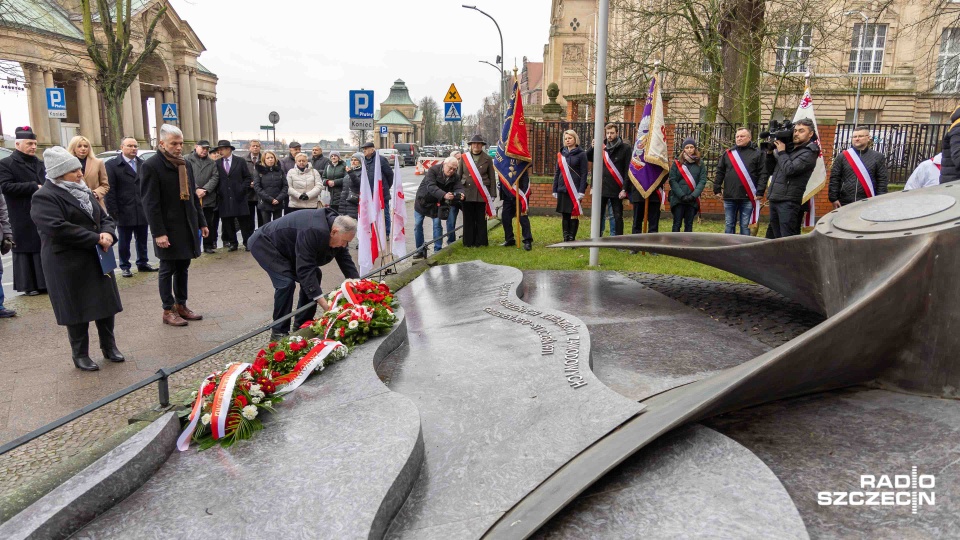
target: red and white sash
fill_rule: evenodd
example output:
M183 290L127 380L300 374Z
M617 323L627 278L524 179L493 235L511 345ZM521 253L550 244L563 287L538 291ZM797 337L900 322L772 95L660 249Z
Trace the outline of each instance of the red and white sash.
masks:
M324 339L319 341L311 350L310 352L299 360L294 369L290 373L275 380L279 386L276 392L277 396L291 392L296 389L306 381L310 374L319 369L322 370L324 365L325 360L336 348L343 348L346 346L338 341Z
M875 196L874 184L867 169L863 163L858 153L852 148L848 148L843 154L856 176L867 197L869 198Z
M189 417L189 423L177 440L177 447L179 451L186 451L189 447L190 442L197 427L201 419L202 413L202 408L204 400L203 389L214 378L214 374L210 374L202 381L198 389L196 398Z
M482 177L478 168L472 157L468 157L468 153L462 154L462 159L466 169L469 171L471 177L478 188L478 191L484 200L485 206L485 212L487 217L493 217L495 214L492 203L492 198L483 181Z
M676 163L681 176L684 179L691 191L691 195L696 188L696 184L692 178L692 174L689 170L686 165L677 160Z
M752 211L750 225L755 224L759 221L760 207L757 198L757 190L747 168L743 162L741 157L736 149L732 149L728 151L729 159L734 170L746 191L748 196L752 203Z
M931 158L931 160L938 170L942 171L942 164L937 162L935 157L933 158Z
M236 381L243 371L252 365L248 363L238 363L230 366L222 376L220 383L215 391L212 406L211 428L213 440L218 440L226 435L228 417L230 408L233 402L233 393Z
M811 227L815 226L816 222L816 209L815 198L816 197L812 196L807 202L808 210L805 215L803 226L807 227Z
M603 161L605 166L607 170L613 177L619 186L622 191L624 187L624 180L620 172L614 165L606 149L603 153Z
M567 159L562 153L558 153L558 165L568 194L573 204L573 210L571 214L574 218L582 215L583 211L580 202L580 194L572 180L572 176Z

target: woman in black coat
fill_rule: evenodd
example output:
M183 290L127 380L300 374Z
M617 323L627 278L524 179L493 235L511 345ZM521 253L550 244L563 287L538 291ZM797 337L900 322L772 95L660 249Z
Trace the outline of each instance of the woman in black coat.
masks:
M95 371L100 368L89 356L88 326L90 321L95 321L103 357L114 362L123 362L125 358L116 347L114 332L114 315L123 310L113 272L103 273L99 256L116 241L115 225L84 182L79 160L61 147L55 145L44 152L47 180L32 198L31 216L38 229L41 240L41 257L51 302L58 325L67 327L75 367L87 371Z
M330 201L329 206L335 209L339 208L341 196L346 175L346 164L341 159L339 152L333 151L331 153L329 161L323 171L320 171L325 185L329 191L330 195Z
M579 199L582 199L587 187L588 158L583 149L579 147L579 138L576 132L572 130L566 130L563 135L564 147L561 153L566 159L569 166L570 179L579 193ZM562 224L564 241L575 241L579 225L579 218L571 216L575 206L569 195L558 163L556 168L553 185L553 195L557 200L556 211L562 215Z
M261 225L280 218L283 214L283 209L289 197L285 175L276 155L270 150L263 153L262 162L256 165L257 174L254 183L254 188L258 199L257 203L260 214Z
M346 215L354 218L358 218L358 213L359 198L361 186L361 162L363 155L359 153L355 153L350 160L350 167L346 168L346 176L343 182L343 189L340 196L339 214Z

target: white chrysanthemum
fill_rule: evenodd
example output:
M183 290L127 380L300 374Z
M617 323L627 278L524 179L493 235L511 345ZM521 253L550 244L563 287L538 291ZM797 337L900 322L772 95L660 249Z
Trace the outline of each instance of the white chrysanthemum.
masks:
M248 420L252 420L255 419L258 413L257 407L254 405L246 405L242 410L242 416Z
M203 425L209 425L211 420L211 414L207 413L208 414L204 414L201 418L201 421Z
M260 392L261 388L261 386L257 384L251 384L249 390L250 393L253 394Z
M358 321L354 320L348 323L348 328L351 329L356 329L359 325Z
M242 377L247 380L252 380L254 379L252 375L249 371L245 371L244 373L243 371Z
M251 401L255 404L259 404L261 401L261 397L260 397L255 396L251 398Z

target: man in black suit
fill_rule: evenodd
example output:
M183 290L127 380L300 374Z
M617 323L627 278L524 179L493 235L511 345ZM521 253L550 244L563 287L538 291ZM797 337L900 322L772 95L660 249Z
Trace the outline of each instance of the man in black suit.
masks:
M249 251L248 242L254 228L247 201L248 194L253 191L253 178L245 161L232 155L235 149L228 140L219 140L217 149L221 157L216 161L219 178L218 191L218 206L223 228L222 238L229 251L236 251L239 246L237 239L237 228L239 227L245 249Z
M294 329L315 317L317 304L325 311L330 308L323 296L320 283L322 274L319 267L327 264L335 258L345 278L358 278L359 274L347 248L348 243L356 236L357 221L350 216L341 216L329 208L298 211L266 224L255 232L250 240L250 250L257 261L269 275L275 289L273 320L289 315L292 308L294 291L298 282L301 286L297 308L316 302L313 306L295 318ZM287 320L273 326L272 339L289 333L291 321Z
M141 200L139 174L143 161L137 156L138 144L135 138L127 137L121 141L121 154L107 161L105 165L110 187L105 199L107 210L117 224L119 265L123 277L132 277L130 258L130 241L135 237L135 247L137 255L136 264L140 272L153 272L158 271L148 263L147 242L148 226Z

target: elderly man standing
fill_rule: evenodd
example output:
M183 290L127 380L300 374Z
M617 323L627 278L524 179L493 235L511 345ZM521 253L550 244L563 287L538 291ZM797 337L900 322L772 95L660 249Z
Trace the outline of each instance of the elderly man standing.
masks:
M105 165L110 188L105 197L106 207L117 228L119 265L123 277L132 277L130 258L130 243L135 237L136 264L140 272L153 272L157 270L149 265L147 247L148 225L143 209L140 193L140 183L139 174L143 161L138 156L138 144L135 138L128 137L121 140L121 154L108 161Z
M187 308L188 286L188 271L191 259L199 257L201 252L201 236L205 238L209 232L197 194L193 171L182 158L183 134L177 127L166 124L161 126L157 153L143 164L141 171L141 193L146 216L153 234L157 255L160 260L159 289L163 310L163 323L174 326L186 326L190 320L201 320L202 316Z
M257 167L261 162L262 158L261 149L261 144L259 140L253 139L247 144L248 154L243 158L250 173L251 181L250 192L248 195L247 200L253 226L256 228L263 225L264 223L258 210L258 197L255 190L254 182L258 179L259 175Z
M872 141L869 130L865 127L856 127L853 132L851 147L836 155L831 169L828 192L829 200L835 208L888 192L888 172L885 155L870 148Z
M382 194L384 202L384 211L386 234L389 236L391 229L390 195L393 182L393 171L388 160L384 157L378 154L372 142L367 142L361 147L364 155L365 166L367 175L367 181L370 183L371 193L373 193L374 187L374 180L375 164L374 159L379 159L382 178Z
M492 160L483 150L486 143L480 134L476 134L469 142L470 151L462 156L459 172L464 188L463 217L463 246L468 247L489 246L486 222L488 205L492 211L496 188L496 174ZM448 225L448 231L453 228Z
M0 255L5 255L12 249L13 243L12 229L10 224L7 206L4 197L0 194ZM8 318L16 316L16 311L4 307L3 303L5 299L2 286L0 286L0 318ZM1 259L0 262L0 282L2 282L3 268Z
M330 161L323 153L322 147L318 144L312 148L310 160L313 168L322 174L325 170Z
M223 222L223 242L230 252L238 250L237 232L238 224L244 246L248 249L248 241L254 230L254 223L249 213L247 201L249 192L253 190L253 179L245 161L233 155L234 148L228 140L219 140L217 148L221 156L216 162L219 178L219 212Z
M203 252L209 254L215 253L217 238L219 218L217 191L219 180L219 175L216 163L209 155L210 143L205 140L201 140L196 143L194 151L183 158L192 167L197 188L196 193L202 204L204 217L211 234L203 239Z
M12 155L0 160L0 192L6 198L15 245L13 249L13 282L15 290L23 292L30 297L47 291L40 257L41 243L37 228L30 215L32 197L45 180L45 165L36 157L37 143L36 137L30 127L21 127L16 129L16 149Z
M315 317L317 304L325 311L329 309L321 288L321 267L336 259L339 267L345 278L354 279L360 276L346 246L356 235L357 221L351 217L340 215L328 208L302 210L267 223L251 237L251 250L255 259L268 274L275 289L273 320L279 319L289 314L292 308L294 292L298 283L301 285L297 309L312 303L316 304L297 316L294 322L294 329ZM275 339L289 333L290 320L275 324L270 338Z

